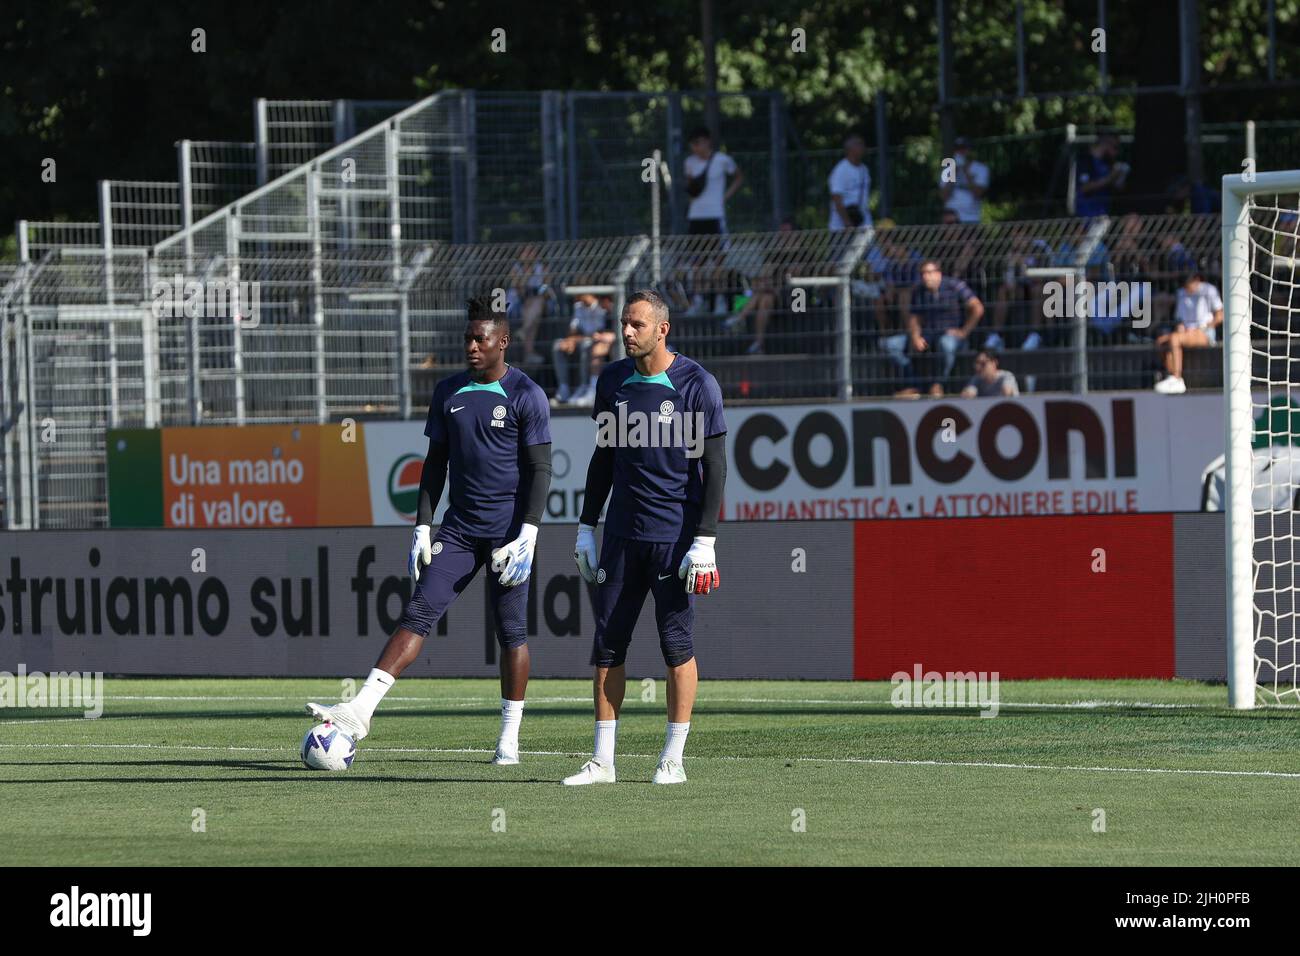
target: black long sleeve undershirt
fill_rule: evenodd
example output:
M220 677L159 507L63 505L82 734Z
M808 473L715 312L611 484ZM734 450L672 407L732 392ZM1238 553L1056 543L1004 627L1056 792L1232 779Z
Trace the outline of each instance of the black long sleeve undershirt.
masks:
M727 471L725 448L725 435L718 435L704 441L701 461L702 465L703 491L701 516L696 535L710 537L716 536L718 513L722 503Z
M703 493L700 520L695 535L716 536L717 516L723 499L726 477L725 435L718 435L704 441L701 459L703 478ZM613 484L614 462L614 447L597 447L590 461L580 522L594 527L598 523L600 514Z
M587 475L583 506L580 518L580 523L594 527L598 524L600 515L613 484L614 460L614 448L610 446L597 446L590 461Z
M551 453L552 447L550 443L527 446L526 451L530 476L523 523L538 525L545 506L552 475Z
M447 475L448 461L448 447L444 444L431 441L422 472L418 499L417 524L432 525L434 510L442 495Z

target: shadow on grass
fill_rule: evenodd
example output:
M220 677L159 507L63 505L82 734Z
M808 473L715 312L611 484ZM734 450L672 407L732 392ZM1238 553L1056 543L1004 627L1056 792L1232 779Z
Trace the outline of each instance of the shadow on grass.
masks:
M1299 721L1300 713L1268 710L1238 711L1202 708L1191 705L1156 709L1119 704L1111 706L1064 708L1019 707L1013 703L999 704L998 717L1082 719L1092 719L1101 716L1152 720L1185 718L1191 716L1207 719ZM933 717L974 716L981 712L979 707L894 707L885 702L847 706L825 705L724 705L701 701L695 708L696 714L725 716L788 717L793 716L877 718L900 716ZM101 719L206 720L264 720L269 718L310 722L310 716L297 712L270 711L140 710L106 712ZM499 717L499 706L486 706L471 708L431 708L382 710L375 716L385 722L435 718L478 717ZM532 713L546 717L591 717L591 706L555 707L540 705ZM49 711L33 711L29 708L22 712L0 709L0 720L51 717ZM662 714L662 708L630 706L625 711L626 717ZM74 716L60 718L72 722Z

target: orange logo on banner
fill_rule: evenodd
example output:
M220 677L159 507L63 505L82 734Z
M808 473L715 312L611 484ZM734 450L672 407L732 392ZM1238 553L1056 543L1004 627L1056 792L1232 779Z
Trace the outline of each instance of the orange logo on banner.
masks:
M369 498L356 492L367 485L364 440L346 443L340 441L338 426L294 425L227 427L164 428L162 438L164 517L166 527L279 527L370 524Z

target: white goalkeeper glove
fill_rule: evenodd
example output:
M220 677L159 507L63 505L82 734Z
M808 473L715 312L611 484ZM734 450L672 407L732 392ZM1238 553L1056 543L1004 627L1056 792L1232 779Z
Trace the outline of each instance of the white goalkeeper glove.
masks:
M415 527L408 562L408 570L413 579L418 582L421 566L430 564L432 559L431 540L431 526L420 524Z
M492 572L500 572L499 583L506 587L514 587L526 581L531 571L534 557L538 527L529 523L523 523L517 538L492 552Z
M685 579L685 589L688 594L707 594L719 588L720 577L716 564L714 545L717 537L708 537L696 536L678 568L678 576Z
M597 583L597 570L598 562L597 549L594 532L596 527L579 523L578 528L574 557L581 575L583 579L590 583Z

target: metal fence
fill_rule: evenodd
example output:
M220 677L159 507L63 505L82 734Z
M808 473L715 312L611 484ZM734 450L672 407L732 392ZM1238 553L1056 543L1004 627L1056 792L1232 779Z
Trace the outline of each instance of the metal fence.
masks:
M992 179L984 203L986 220L993 221L1044 219L1071 214L1070 188L1079 156L1097 139L1098 128L1072 125L1021 134L970 138L974 158L988 166ZM943 150L938 136L917 136L881 147L873 141L863 159L871 173L877 220L886 217L903 224L939 223L943 211L938 189ZM1300 153L1300 120L1204 124L1201 138L1206 184L1212 187L1207 199L1217 203L1217 185L1222 175L1241 172L1244 158L1255 157L1259 169L1288 169ZM789 165L790 214L806 228L825 225L829 213L828 174L842 155L841 149L792 149ZM1126 191L1124 201L1146 200L1175 206L1186 199L1166 193L1143 197ZM1132 130L1118 129L1125 151L1133 141Z
M638 189L646 160L659 148L669 165L673 180L666 194L668 231L686 233L688 204L682 164L688 151L686 138L694 127L705 125L705 95L689 91L657 94L579 92L564 94L566 173L567 236L616 235L649 230L651 213L645 192ZM746 183L727 205L728 227L736 233L774 229L787 210L788 119L782 95L771 92L717 94L720 142L744 174Z
M388 104L365 101L282 101L259 99L254 104L255 141L249 143L181 140L177 144L177 181L171 182L103 180L99 184L99 223L19 221L17 229L20 261L38 261L45 251L68 246L100 247L106 250L123 247L150 247L279 175L287 173L349 136L358 115L368 122L378 119L377 112L389 111Z
M513 319L511 359L554 395L561 369L551 345L568 334L578 300L615 317L631 289L657 286L672 304L674 347L703 361L718 379L727 401L834 400L890 395L935 380L951 395L969 379L974 348L997 346L1024 391L1149 387L1155 379L1154 337L1169 317L1174 291L1188 269L1199 268L1215 281L1220 234L1215 216L1182 216L827 231L818 230L661 237L643 235L533 243L451 244L452 223L425 190L434 179L462 175L443 135L459 114L459 99L434 99L395 117L381 132L351 140L152 250L65 247L0 274L0 319L3 323L3 522L6 527L102 527L106 519L105 434L111 426L291 422L420 417L437 380L460 367L465 298L496 294ZM966 282L985 305L984 316L943 369L943 358L895 350L923 258ZM1142 322L1134 301L1052 317L1044 307L1046 282L1085 279L1140 284L1148 318ZM1216 349L1187 354L1189 385L1219 385Z
M182 226L187 227L256 188L258 184L257 145L253 142L231 142L182 140L178 145L178 164L182 197L189 197L189 208L182 210Z
M685 232L687 200L680 165L686 153L685 133L703 121L704 97L697 93L478 92L468 89L438 95L447 110L447 127L435 131L447 153L456 153L460 175L430 182L426 193L443 207L458 242L491 242L625 235L650 228L651 211L640 186L644 163L656 148L666 156L674 174L665 213L670 231ZM153 246L254 190L300 168L326 151L357 137L357 130L380 130L392 116L413 106L411 102L339 100L285 101L259 99L254 103L253 142L178 141L175 182L101 181L98 224L18 222L18 247L22 261L36 261L44 250L72 245L112 248ZM718 93L718 103L726 146L749 180L728 207L732 230L771 229L786 209L788 119L779 93Z

